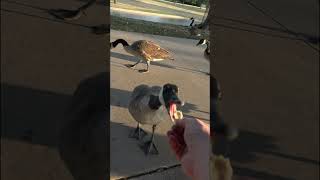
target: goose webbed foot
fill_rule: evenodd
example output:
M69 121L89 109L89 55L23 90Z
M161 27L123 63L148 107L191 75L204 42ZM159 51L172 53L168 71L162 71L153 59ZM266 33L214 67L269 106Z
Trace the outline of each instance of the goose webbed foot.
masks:
M151 139L140 146L145 153L147 155L151 154L155 154L155 155L159 154L158 150L154 143L154 134L156 126L157 125L153 125L152 130L152 134Z
M149 72L150 62L150 61L145 62L147 63L147 69L144 69L138 71L141 73L148 73Z
M130 133L129 138L134 138L138 140L142 139L143 137L147 135L147 133L142 129L138 126L134 131Z
M157 148L153 141L154 140L149 140L151 141L148 141L141 145L140 147L145 153L147 155L153 154L154 155L158 155L159 153Z
M133 68L137 65L133 64L125 64L126 67L131 68Z

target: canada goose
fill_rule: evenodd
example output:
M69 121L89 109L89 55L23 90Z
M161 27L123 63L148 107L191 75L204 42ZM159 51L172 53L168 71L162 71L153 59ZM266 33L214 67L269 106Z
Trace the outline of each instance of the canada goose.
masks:
M205 39L200 39L196 46L202 45L206 45L207 46L204 52L204 56L209 62L210 60L210 41Z
M96 0L90 0L89 2L84 5L80 7L75 10L57 9L52 9L48 10L48 13L57 18L63 20L70 21L79 19L82 15L86 15L85 10L94 4Z
M138 123L137 127L130 137L136 138L140 141L141 133L147 134L140 128L140 124L152 125L152 134L151 139L143 144L142 148L147 155L151 153L158 154L158 151L154 143L154 132L157 125L161 122L166 120L170 120L173 122L178 119L182 119L182 112L177 110L177 105L183 105L183 102L179 99L178 94L178 87L173 84L165 84L163 87L157 86L150 87L146 85L140 85L135 88L132 92L128 107L129 111L132 116Z
M199 29L198 25L194 25L194 23L195 19L192 17L190 18L191 22L189 26L190 27L189 31L192 36L201 36L201 29Z
M116 47L119 43L122 44L125 51L139 58L138 62L134 64L127 64L126 66L129 68L133 68L144 60L147 64L147 69L141 70L138 72L145 73L149 71L150 62L152 61L173 60L174 60L170 52L151 41L144 40L140 40L136 41L130 45L129 46L128 42L122 39L117 39L117 40L111 43L110 45L111 49Z

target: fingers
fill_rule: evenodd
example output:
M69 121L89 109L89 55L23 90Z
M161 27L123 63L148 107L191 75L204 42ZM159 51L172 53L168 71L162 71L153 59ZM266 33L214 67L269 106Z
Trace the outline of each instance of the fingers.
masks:
M178 160L180 161L184 154L185 148L185 146L179 143L176 137L172 135L169 135L169 143L171 147L171 148L174 152Z

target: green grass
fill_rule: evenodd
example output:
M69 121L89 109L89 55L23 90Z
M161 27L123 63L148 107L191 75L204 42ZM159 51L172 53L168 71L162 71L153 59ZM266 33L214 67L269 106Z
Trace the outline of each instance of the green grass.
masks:
M135 32L143 33L156 35L167 36L183 38L194 39L199 39L203 37L192 37L189 32L189 28L184 26L167 24L150 22L149 21L137 20L133 19L114 16L111 16L111 29L124 31ZM205 32L203 38L208 38L209 36L208 32Z

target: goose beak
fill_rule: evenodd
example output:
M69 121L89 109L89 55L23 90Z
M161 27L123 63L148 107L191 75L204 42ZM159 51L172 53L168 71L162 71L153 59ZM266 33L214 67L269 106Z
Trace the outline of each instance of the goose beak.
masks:
M176 119L182 119L182 112L177 110L177 105L179 106L183 106L184 104L184 102L180 100L177 96L173 96L169 102L169 107L168 111L170 118L174 124Z

